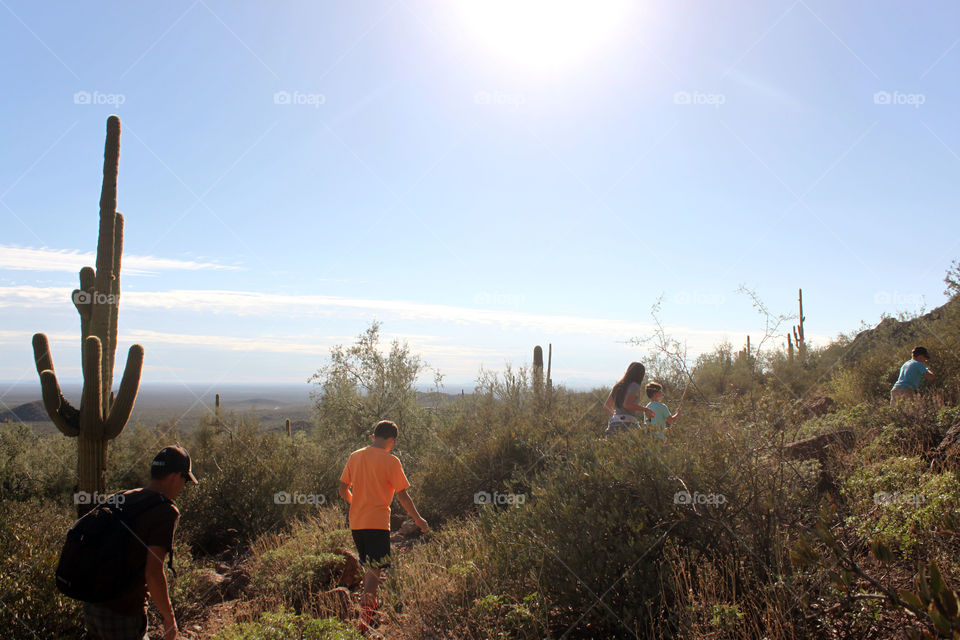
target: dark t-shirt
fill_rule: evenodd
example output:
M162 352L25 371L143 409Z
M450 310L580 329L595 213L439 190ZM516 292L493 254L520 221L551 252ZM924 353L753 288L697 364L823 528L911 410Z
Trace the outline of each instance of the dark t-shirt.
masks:
M171 503L164 503L147 510L136 519L132 527L135 537L131 542L128 550L130 566L145 566L148 546L158 546L167 549L168 553L172 552L174 535L179 517L179 510ZM145 612L147 588L144 573L142 570L127 592L113 600L103 603L107 607L118 613L129 615L139 615ZM131 505L156 492L143 488L123 492L125 499L124 505Z

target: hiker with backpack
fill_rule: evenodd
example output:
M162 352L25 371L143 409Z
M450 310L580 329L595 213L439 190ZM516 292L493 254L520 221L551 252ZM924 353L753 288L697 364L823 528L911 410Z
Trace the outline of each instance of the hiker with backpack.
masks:
M360 630L366 634L372 625L374 614L380 604L376 594L379 584L385 580L384 571L390 567L390 508L394 495L422 532L428 531L428 524L420 515L407 491L410 486L399 459L390 452L396 444L399 429L395 423L383 419L375 425L370 445L351 453L340 477L339 494L349 505L349 524L361 564L368 567L364 577L361 601Z
M891 405L903 399L916 397L922 380L930 381L934 380L934 375L927 366L929 355L925 347L917 346L912 351L912 358L904 363L901 367L898 378L891 390L890 395Z
M632 362L621 379L614 385L603 407L613 416L608 420L605 436L609 437L615 434L639 427L637 412L641 412L652 420L656 415L654 411L644 406L642 397L644 390L642 383L645 373L645 368L640 362Z
M147 634L146 597L148 592L163 620L163 640L176 640L178 629L162 564L169 553L169 565L172 571L173 541L180 513L173 502L187 483L197 484L188 453L180 446L168 446L161 450L152 461L149 483L145 487L116 493L82 517L70 528L57 569L57 585L62 593L83 602L84 621L89 637L98 640L150 640Z

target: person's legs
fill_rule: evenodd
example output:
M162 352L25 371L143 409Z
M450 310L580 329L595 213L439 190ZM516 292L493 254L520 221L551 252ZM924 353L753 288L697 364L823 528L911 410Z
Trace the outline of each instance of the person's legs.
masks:
M379 586L385 579L385 572L389 565L390 545L389 530L355 530L353 534L355 542L361 555L360 560L362 565L367 567L363 583L363 591L361 597L361 631L365 632L369 627L372 621L374 612L378 607L377 591Z
M910 399L916 397L917 393L913 390L908 388L892 388L890 394L890 401L891 405L895 405L900 402L906 399Z
M89 636L94 640L148 640L146 615L126 615L117 613L101 604L84 603L83 607L84 621Z

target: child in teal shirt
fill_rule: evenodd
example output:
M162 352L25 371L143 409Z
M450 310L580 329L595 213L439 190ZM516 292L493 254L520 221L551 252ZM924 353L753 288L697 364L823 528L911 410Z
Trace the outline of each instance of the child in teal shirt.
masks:
M646 394L651 401L646 406L646 408L652 410L654 414L653 418L648 418L645 414L645 423L654 427L654 432L657 437L664 440L666 427L674 422L679 417L679 410L671 415L669 408L663 403L664 397L662 384L654 382L649 382L645 388Z

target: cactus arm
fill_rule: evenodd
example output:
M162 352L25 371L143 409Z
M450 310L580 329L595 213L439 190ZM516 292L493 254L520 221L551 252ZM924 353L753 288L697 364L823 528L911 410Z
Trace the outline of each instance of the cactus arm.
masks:
M46 370L54 370L52 359L50 352L48 339L46 335L41 333L34 334L32 342L36 367L39 375Z
M67 402L60 390L56 375L52 370L45 370L40 375L43 404L54 425L65 435L69 437L76 437L80 434L79 423L79 412Z
M82 364L84 381L80 411L81 420L84 425L86 437L92 439L101 439L103 423L101 377L102 346L100 340L97 336L89 336L84 343Z
M85 340L89 330L89 324L92 313L92 297L95 290L95 273L93 269L89 267L84 267L79 274L80 287L72 292L72 300L81 318L81 340ZM85 299L80 295L82 292L87 294L91 297Z
M66 436L75 437L79 434L79 413L62 395L54 370L47 337L41 333L37 333L33 339L35 361L40 379L44 407L56 427Z
M130 347L124 371L120 385L105 425L104 437L111 439L117 437L123 430L130 417L138 391L141 375L144 351L142 345L136 344Z

